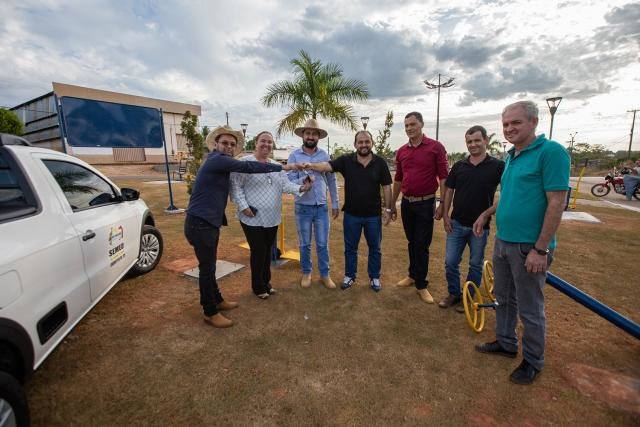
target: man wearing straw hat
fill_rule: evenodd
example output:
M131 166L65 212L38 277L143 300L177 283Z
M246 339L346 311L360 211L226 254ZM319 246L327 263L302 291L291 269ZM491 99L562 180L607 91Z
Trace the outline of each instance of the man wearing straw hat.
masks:
M276 164L236 160L232 157L238 145L242 146L244 139L242 132L233 129L227 125L217 128L207 136L206 143L211 152L198 171L187 210L184 228L185 236L194 249L199 265L199 280L200 302L203 308L205 323L218 328L230 327L234 322L218 312L238 308L238 303L224 300L217 284L215 274L220 227L227 224L225 213L229 192L230 172L251 173L262 173L277 172L281 170L291 170L298 167L293 163L283 166Z
M300 261L302 272L301 287L306 288L311 285L312 262L311 257L311 244L312 234L315 235L317 259L320 278L326 288L332 289L336 287L330 276L328 243L329 231L329 216L327 204L327 188L331 196L332 217L337 219L339 212L338 208L339 204L336 180L334 173L295 170L288 173L289 178L292 182L302 185L309 175L314 183L312 188L301 196L295 195L295 218L299 239ZM294 133L302 139L302 146L291 153L288 159L288 163L309 163L326 162L330 160L329 155L322 149L318 147L319 140L327 137L327 132L319 127L318 122L314 119L308 119L304 126L295 129Z

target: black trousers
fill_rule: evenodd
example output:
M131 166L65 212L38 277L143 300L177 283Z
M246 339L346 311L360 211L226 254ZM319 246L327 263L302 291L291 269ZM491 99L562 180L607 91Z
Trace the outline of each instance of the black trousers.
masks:
M417 289L425 289L428 285L428 281L426 278L428 273L429 253L429 249L432 239L434 222L435 204L435 198L423 201L411 202L403 198L401 202L401 214L405 235L408 242L409 266L409 275L415 282Z
M223 301L215 276L217 255L217 249L219 238L219 228L213 226L207 222L195 216L187 215L185 220L184 229L185 236L187 240L193 247L199 263L199 281L200 301L205 316L210 316L218 314L217 305Z
M250 248L251 285L253 292L257 295L269 292L271 276L270 266L271 262L271 251L277 234L278 226L271 227L251 226L240 222Z

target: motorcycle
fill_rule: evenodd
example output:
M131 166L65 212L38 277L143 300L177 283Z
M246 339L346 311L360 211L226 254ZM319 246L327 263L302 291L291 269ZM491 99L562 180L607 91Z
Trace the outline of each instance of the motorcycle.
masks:
M596 184L591 189L591 194L597 197L602 197L608 194L611 190L612 187L616 193L626 195L626 191L625 189L622 175L630 173L630 170L625 168L621 170L619 175L614 172L610 173L605 176L605 182ZM634 190L633 195L636 199L640 200L640 182Z

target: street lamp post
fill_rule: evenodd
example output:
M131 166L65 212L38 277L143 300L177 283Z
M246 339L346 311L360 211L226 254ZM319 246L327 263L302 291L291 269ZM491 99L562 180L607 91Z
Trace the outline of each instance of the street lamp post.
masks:
M363 129L365 130L367 129L367 125L370 117L364 116L362 118L361 116L362 126L363 124Z
M573 149L575 136L578 132L576 131L572 134L570 133L571 138L569 151L570 157L570 165L574 164L573 163L572 159L573 157Z
M428 89L438 89L437 96L437 107L436 130L436 141L439 137L439 120L440 98L440 88L446 88L450 87L454 85L453 80L454 82L454 77L448 77L446 81L442 82L441 78L445 77L447 76L442 76L439 72L438 77L438 83L433 82L432 84L428 79L423 81Z
M560 103L562 99L562 97L553 97L551 98L547 98L546 101L551 114L551 119L549 135L549 139L553 138L552 137L553 125L554 120L554 116Z
M243 137L246 141L246 131L248 127L248 124L246 123L241 123L240 125L243 133ZM242 150L244 150L244 142L243 145Z

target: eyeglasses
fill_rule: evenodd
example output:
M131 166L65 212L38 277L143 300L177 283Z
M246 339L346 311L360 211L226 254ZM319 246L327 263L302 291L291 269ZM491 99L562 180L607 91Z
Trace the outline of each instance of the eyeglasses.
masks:
M234 140L233 142L229 141L219 140L218 143L223 145L226 146L230 146L235 148L237 145L237 144Z

